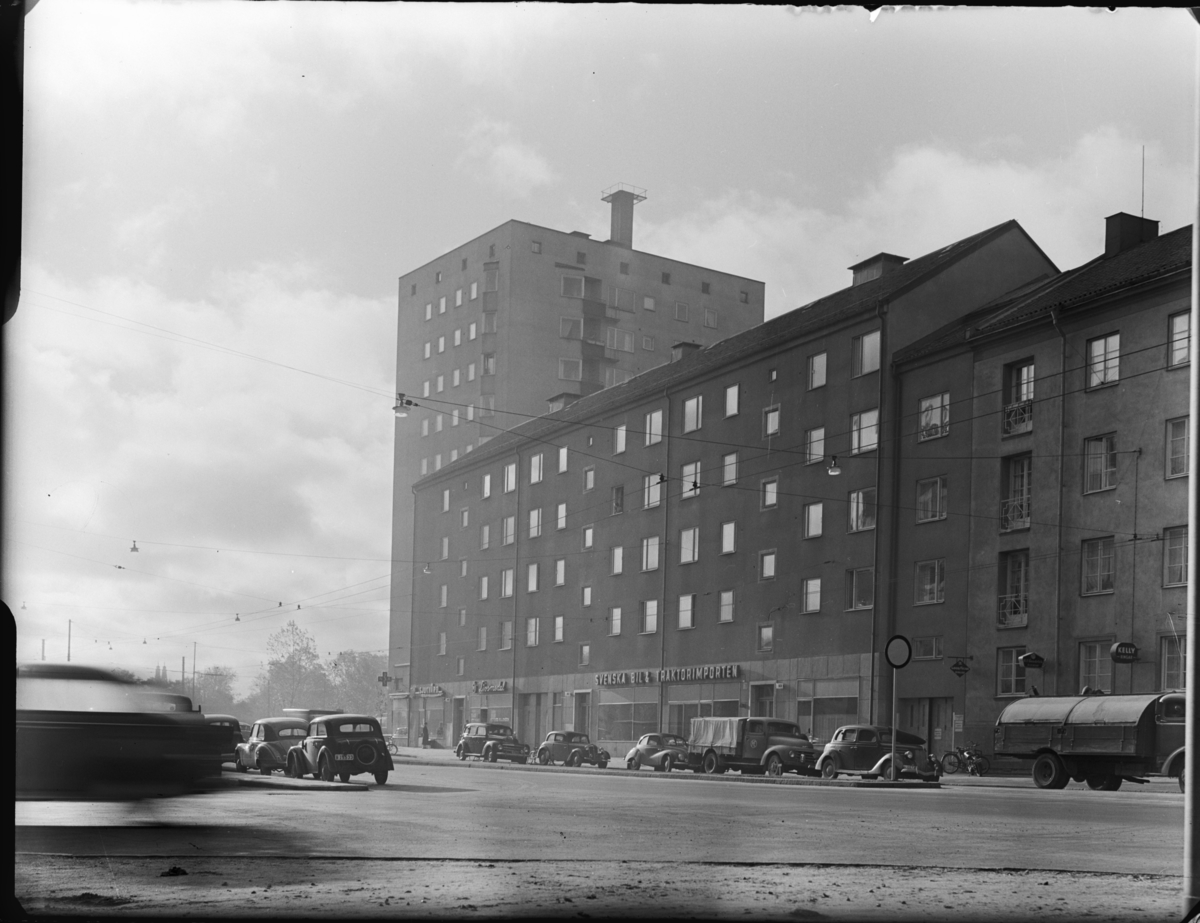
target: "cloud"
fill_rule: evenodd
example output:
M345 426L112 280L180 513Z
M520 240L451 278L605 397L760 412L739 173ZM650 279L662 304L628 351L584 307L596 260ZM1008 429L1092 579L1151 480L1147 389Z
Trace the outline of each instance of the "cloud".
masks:
M482 177L485 185L500 193L519 198L526 197L536 188L554 183L558 178L546 160L531 146L522 142L511 125L480 117L463 135L467 147L456 163L460 170Z

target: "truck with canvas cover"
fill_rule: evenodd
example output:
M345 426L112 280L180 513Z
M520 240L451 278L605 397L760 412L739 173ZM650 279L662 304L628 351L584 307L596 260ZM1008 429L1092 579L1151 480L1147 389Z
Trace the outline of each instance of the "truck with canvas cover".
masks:
M1118 790L1123 781L1144 783L1146 775L1159 773L1176 778L1183 789L1185 714L1185 693L1173 692L1163 694L1059 696L1030 696L1011 702L998 717L994 732L995 755L1033 760L1032 776L1039 789L1062 789L1069 780L1086 783L1090 788L1106 791Z
M717 774L733 769L749 774L778 776L790 771L805 775L816 775L816 752L808 738L795 723L771 718L692 717L688 746L689 767L698 772Z

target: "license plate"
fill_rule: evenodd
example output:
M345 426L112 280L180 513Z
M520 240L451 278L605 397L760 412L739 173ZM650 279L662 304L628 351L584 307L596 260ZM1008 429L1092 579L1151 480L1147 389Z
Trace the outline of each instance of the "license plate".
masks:
M351 754L335 754L335 760L348 761L353 761L355 757Z

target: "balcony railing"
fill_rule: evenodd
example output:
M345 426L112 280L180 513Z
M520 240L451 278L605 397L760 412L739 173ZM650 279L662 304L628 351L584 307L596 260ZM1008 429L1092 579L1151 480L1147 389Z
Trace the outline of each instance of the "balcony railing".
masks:
M1003 412L1003 435L1011 435L1032 431L1032 400L1027 400L1005 405Z
M1028 495L1014 498L1002 500L1000 523L1001 531L1007 531L1030 527L1031 503Z
M1003 595L999 597L998 618L998 626L1002 628L1023 627L1027 625L1028 619L1028 597L1026 593Z

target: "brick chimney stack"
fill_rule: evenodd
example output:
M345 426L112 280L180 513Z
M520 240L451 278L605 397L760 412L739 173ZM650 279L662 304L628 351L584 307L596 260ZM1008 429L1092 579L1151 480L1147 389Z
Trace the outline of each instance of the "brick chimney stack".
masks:
M633 233L633 217L634 207L637 203L646 199L646 189L619 183L603 191L601 200L611 203L611 221L610 242L632 249Z

